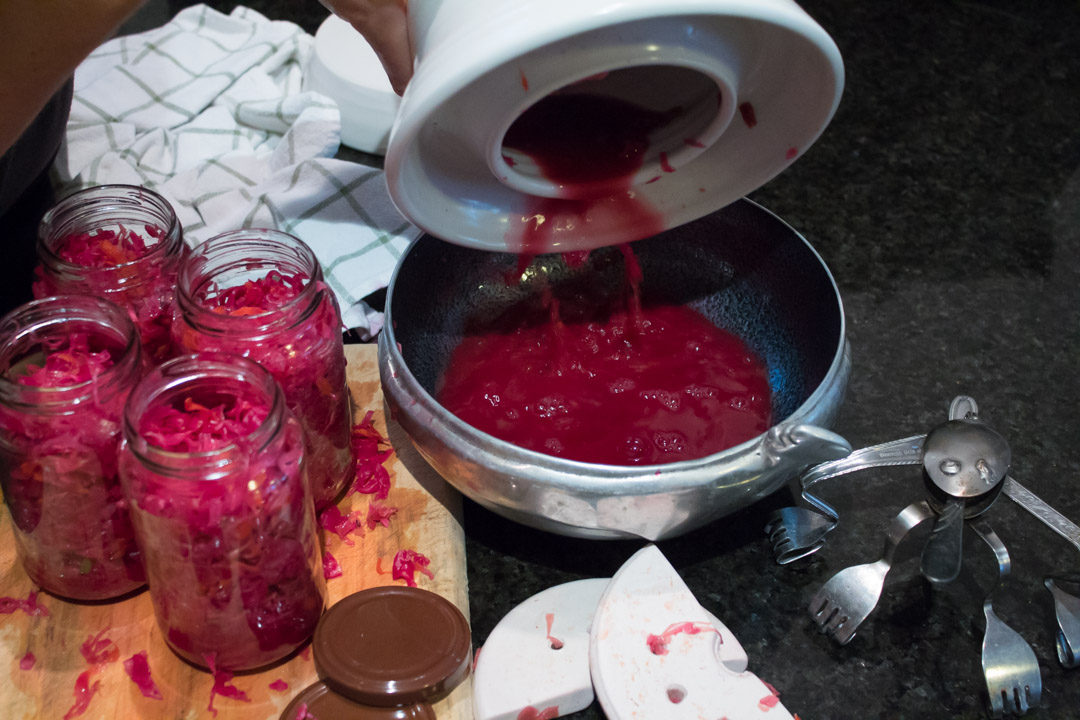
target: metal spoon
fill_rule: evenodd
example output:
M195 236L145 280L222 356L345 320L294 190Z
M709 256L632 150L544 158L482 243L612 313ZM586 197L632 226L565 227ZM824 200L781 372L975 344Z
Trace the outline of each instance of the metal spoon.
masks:
M980 514L992 503L1011 463L1011 450L1003 437L984 423L971 417L975 414L973 400L969 408L957 398L950 409L951 420L929 431L924 446L924 468L932 494L940 507L939 514L922 554L921 567L923 575L935 584L951 582L958 576L962 561L962 535L964 518Z

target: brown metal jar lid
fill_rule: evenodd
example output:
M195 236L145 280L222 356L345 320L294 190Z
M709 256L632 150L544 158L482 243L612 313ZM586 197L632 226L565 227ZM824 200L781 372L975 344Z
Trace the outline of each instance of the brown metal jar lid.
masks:
M436 716L430 705L423 703L398 707L376 707L357 703L336 693L321 682L316 682L303 690L292 700L280 716L280 720L310 720L314 717L318 720L436 720Z
M336 692L361 704L386 707L403 706L421 702L433 703L444 697L467 677L471 660L471 640L468 622L458 608L438 594L415 587L383 586L364 590L345 597L326 611L316 628L313 640L313 653L316 669L321 679Z

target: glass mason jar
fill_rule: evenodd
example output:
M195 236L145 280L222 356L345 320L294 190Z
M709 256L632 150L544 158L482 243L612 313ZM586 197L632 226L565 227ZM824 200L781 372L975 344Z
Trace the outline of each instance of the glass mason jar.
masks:
M302 429L285 405L279 386L264 368L250 360L230 354L200 354L179 356L151 370L133 390L126 405L120 456L120 475L139 543L143 550L151 598L159 628L173 651L195 665L238 671L264 666L289 654L310 637L325 607L326 589L313 505L305 477Z
M160 362L171 355L169 324L178 268L186 251L181 226L172 207L163 197L144 187L125 185L102 185L78 191L61 200L45 214L39 226L37 248L38 263L34 287L35 298L58 294L88 294L107 298L128 309L136 324L146 356L153 362Z
M324 282L320 264L309 246L290 234L270 229L244 229L218 235L196 246L181 267L178 278L175 312L172 327L175 347L184 352L227 351L254 359L268 369L281 385L288 405L303 427L307 444L308 474L317 511L334 502L355 475L355 463L350 441L351 419L340 314L336 300Z
M17 552L28 575L37 584L53 594L79 600L99 600L117 597L144 585L145 574L118 477L117 458L124 403L144 369L135 327L124 309L108 301L88 296L59 296L27 302L0 320L0 485L13 522Z

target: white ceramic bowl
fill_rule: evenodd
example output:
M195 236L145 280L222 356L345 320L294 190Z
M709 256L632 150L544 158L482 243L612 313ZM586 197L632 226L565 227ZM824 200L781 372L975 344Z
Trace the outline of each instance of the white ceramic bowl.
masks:
M811 146L835 113L844 82L840 54L830 36L792 0L410 0L410 28L416 53L416 72L404 95L389 141L385 164L391 197L403 214L427 232L447 241L483 249L518 250L516 229L539 197L574 197L576 189L546 180L529 162L507 163L504 137L513 122L538 101L567 86L589 79L591 91L658 111L671 111L669 121L649 134L649 148L628 189L620 188L660 218L659 226L646 227L626 212L599 214L551 236L543 250L562 251L592 248L632 240L694 220L733 202L778 174Z

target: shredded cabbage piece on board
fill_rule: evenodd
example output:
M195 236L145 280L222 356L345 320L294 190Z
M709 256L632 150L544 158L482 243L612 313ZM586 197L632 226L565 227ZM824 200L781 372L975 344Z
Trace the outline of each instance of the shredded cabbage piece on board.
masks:
M213 677L213 685L211 689L209 702L207 708L215 718L218 714L218 710L214 706L214 698L219 695L228 698L244 702L251 702L250 698L240 689L228 683L233 679L233 674L216 667L215 656L211 654L204 657Z
M152 699L163 699L162 695L152 678L149 664L147 651L141 651L124 660L123 666L126 673L139 689L143 696Z
M409 587L416 587L415 573L419 572L430 578L434 578L434 573L428 569L430 559L414 550L402 549L395 554L392 567L392 577L396 580L404 580Z

